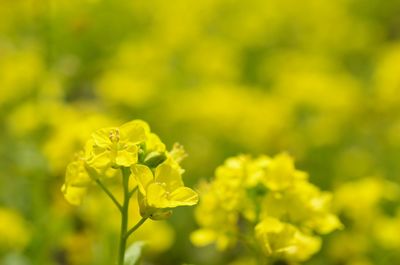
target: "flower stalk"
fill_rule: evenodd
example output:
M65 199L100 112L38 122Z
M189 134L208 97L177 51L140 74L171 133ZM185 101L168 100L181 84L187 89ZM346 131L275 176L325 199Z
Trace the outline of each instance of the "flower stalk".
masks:
M120 235L119 248L118 261L118 265L123 265L125 253L126 245L127 238L126 237L128 222L129 200L130 199L129 194L129 171L124 168L122 168L123 186L123 202L121 210L121 220Z
M181 145L174 145L173 149L169 152L157 135L151 132L148 124L140 120L135 120L116 127L112 127L100 129L94 132L81 151L76 154L75 158L67 167L65 181L61 189L67 201L74 205L80 205L90 186L94 181L112 201L119 211L121 216L121 220L118 253L116 265L123 265L125 261L125 256L127 241L130 235L136 231L149 218L153 220L160 220L167 219L172 213L172 209L179 206L188 206L195 205L198 201L198 194L193 190L185 186L182 177L184 170L180 167L179 163L186 155ZM104 183L103 180L119 176L119 170L122 174L122 185L123 197L121 201L116 199L114 195ZM137 190L137 200L139 207L139 212L142 217L132 228L128 227L129 222L130 200ZM130 187L134 182L136 187Z
M137 189L130 191L129 188L129 178L131 173L129 168L121 167L122 174L123 196L123 203L120 209L121 217L120 237L119 246L118 261L118 265L124 265L124 260L127 242L129 236L141 226L148 218L142 218L135 226L128 230L128 225L129 217L128 219L129 211L129 204L131 197Z

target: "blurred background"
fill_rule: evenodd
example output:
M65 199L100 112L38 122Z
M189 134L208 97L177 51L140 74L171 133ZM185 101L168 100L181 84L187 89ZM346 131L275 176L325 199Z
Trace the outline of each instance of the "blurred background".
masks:
M139 118L148 121L152 128L170 148L177 141L185 146L189 156L184 162L186 184L194 188L203 180L212 179L215 168L227 157L243 153L272 155L280 151L287 151L297 158L297 167L310 173L311 181L323 189L335 192L335 208L347 228L325 237L323 250L306 264L364 265L375 264L394 264L400 260L400 214L399 197L400 159L400 1L358 0L319 1L273 0L130 1L126 0L0 0L0 265L111 265L115 257L119 218L110 201L94 187L81 207L68 206L60 191L66 165L93 130ZM149 241L143 264L240 264L240 255L234 252L219 253L212 247L196 248L189 242L189 235L196 227L192 208L176 209L168 222L148 222L134 239ZM139 218L135 212L131 218Z

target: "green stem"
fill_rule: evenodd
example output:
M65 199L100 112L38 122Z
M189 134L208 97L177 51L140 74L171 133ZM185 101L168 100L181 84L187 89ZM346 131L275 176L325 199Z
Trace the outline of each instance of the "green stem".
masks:
M113 195L103 183L98 179L96 179L96 182L108 196L110 198L120 211L122 211L122 207L121 205Z
M129 199L130 199L129 193L129 177L130 173L128 168L122 168L123 184L123 188L124 198L122 207L121 212L121 224L120 237L119 248L118 265L123 265L124 263L124 259L126 247L127 240L126 236L128 223Z
M136 225L129 230L127 232L125 236L126 236L126 239L128 239L130 235L138 229L148 218L149 217L143 217Z
M129 192L129 197L131 198L133 194L137 191L138 187L137 185L136 187Z
M142 218L135 226L128 230L128 225L129 203L130 199L137 189L137 187L130 191L129 188L129 177L131 172L129 168L122 168L123 184L123 190L124 196L123 203L121 207L121 224L120 239L119 246L118 265L124 265L124 260L127 242L129 236L141 226L148 218Z
M101 188L108 196L118 208L121 214L121 220L120 235L119 244L118 261L117 265L124 265L124 260L127 242L127 240L131 234L135 231L145 222L147 218L142 218L135 226L128 230L129 201L133 194L137 191L137 187L136 187L130 191L129 188L129 178L131 173L129 168L121 167L122 174L123 198L123 202L121 205L115 197L105 185L98 179L96 179L96 182Z

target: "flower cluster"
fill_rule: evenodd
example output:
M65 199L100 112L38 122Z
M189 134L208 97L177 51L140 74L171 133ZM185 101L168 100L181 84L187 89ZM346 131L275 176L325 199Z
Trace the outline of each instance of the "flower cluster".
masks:
M184 158L185 154L182 146L175 144L172 151L168 152L164 144L157 135L151 132L147 123L139 120L135 120L118 127L105 128L95 131L87 142L84 149L76 154L76 158L68 165L64 184L62 190L66 199L72 204L80 204L89 186L96 182L104 188L103 179L120 177L125 171L129 176L129 188L131 193L138 191L138 197L141 215L146 218L157 219L166 219L171 213L170 209L178 206L193 205L197 203L198 199L197 193L183 184L182 177L183 170L178 163Z
M346 229L332 237L328 243L328 250L329 258L333 263L349 265L356 264L379 264L380 260L380 256L372 256L369 254L375 251L386 253L397 252L400 248L400 206L400 185L396 182L390 181L381 177L372 176L350 181L341 185L334 191L335 197L334 206L338 214L343 217L344 222Z
M196 210L196 218L200 228L191 235L192 242L199 247L215 242L218 249L222 250L234 246L239 239L244 240L246 244L253 244L252 248L268 257L292 261L302 261L306 260L320 249L321 239L317 234L326 234L342 226L337 216L331 212L330 207L332 197L330 193L321 191L307 180L307 173L295 169L293 160L287 153L282 153L274 157L261 156L255 159L244 155L230 158L221 166L217 168L215 179L210 183L202 185L201 201Z

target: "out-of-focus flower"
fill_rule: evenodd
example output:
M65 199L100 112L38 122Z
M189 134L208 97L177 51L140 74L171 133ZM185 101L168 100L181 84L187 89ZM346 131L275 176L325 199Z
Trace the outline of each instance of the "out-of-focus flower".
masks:
M94 254L93 248L87 247L93 245L94 238L93 234L91 234L86 231L81 231L67 236L63 238L62 246L66 251L66 259L68 264L77 265L83 265L83 264L87 265L92 263ZM82 249L88 249L88 251L82 252Z
M268 256L274 255L278 257L282 256L284 259L287 255L289 259L293 259L301 261L309 259L313 254L320 250L321 238L305 234L298 230L295 226L279 221L278 219L267 217L255 226L255 236L260 243L264 253Z
M65 178L65 182L62 187L62 191L67 201L72 204L77 205L81 204L82 200L85 195L87 190L87 186L89 186L92 182L91 178L85 167L85 162L83 158L83 152L77 155L76 159L67 166Z
M366 177L361 179L345 183L339 186L335 192L335 199L334 203L337 213L341 215L345 221L346 229L338 233L330 239L328 246L328 252L331 258L335 262L341 262L344 264L374 264L380 259L369 255L375 251L382 253L388 253L399 248L400 244L398 237L400 230L398 209L392 209L393 213L388 213L385 205L395 203L397 206L399 201L400 189L398 184L378 177Z
M251 238L255 237L258 246L266 256L291 261L303 261L308 259L320 249L321 239L317 234L326 234L343 227L336 215L331 211L331 194L327 192L322 192L315 186L308 182L306 173L295 169L293 159L285 152L272 158L264 156L254 159L248 156L240 156L227 159L224 165L219 167L216 171L216 177L211 183L203 186L200 193L202 199L196 210L196 218L200 226L191 236L192 241L195 245L202 246L215 242L218 248L222 250L232 246L238 241L244 241L245 245L251 243Z
M261 180L268 189L272 191L279 191L287 189L289 187L294 186L296 182L307 179L307 174L304 172L295 169L293 160L287 153L283 153L278 155L265 166L263 178Z
M19 213L13 210L6 208L0 208L0 251L21 250L29 243L31 236L31 230L28 224Z

